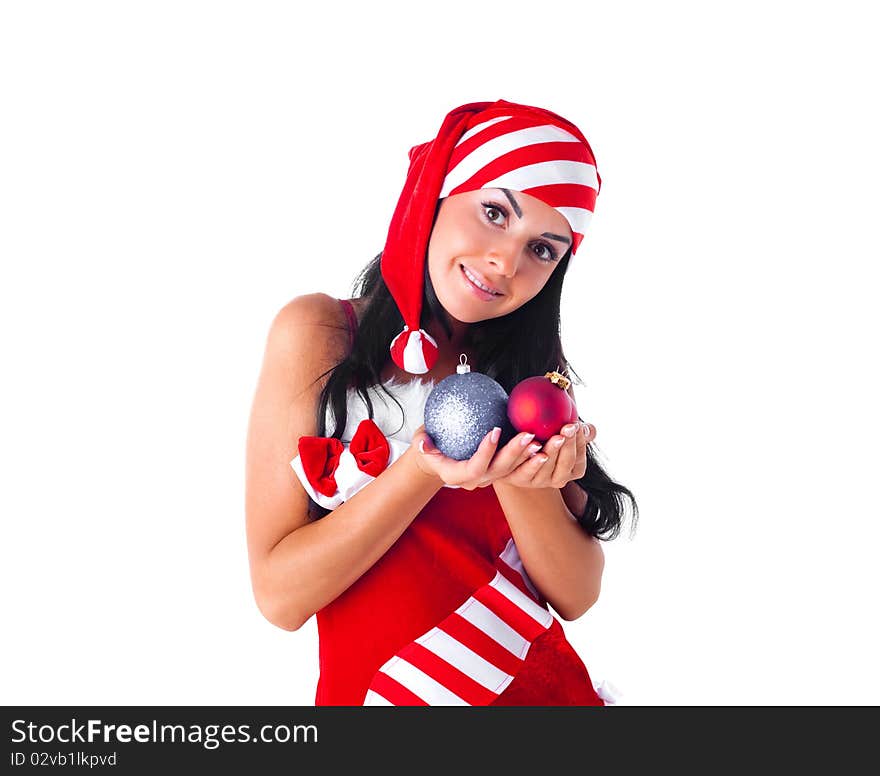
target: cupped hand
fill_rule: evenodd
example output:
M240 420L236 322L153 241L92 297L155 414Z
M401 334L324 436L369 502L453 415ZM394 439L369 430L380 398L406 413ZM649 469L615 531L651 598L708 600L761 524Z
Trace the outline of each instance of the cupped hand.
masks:
M500 432L496 432L494 440L492 431L486 434L476 451L469 459L458 461L445 455L437 449L422 425L414 434L412 444L417 452L415 459L421 470L442 480L445 484L457 486L469 490L487 486L500 479L508 476L532 457L540 448L540 444L531 444L534 434L519 433L505 445L499 449Z
M584 476L587 466L587 445L596 437L596 429L591 424L579 422L568 424L561 429L561 434L554 435L543 446L543 450L523 462L503 477L498 478L496 482L527 488L546 488L551 487L562 488L570 481L579 479Z

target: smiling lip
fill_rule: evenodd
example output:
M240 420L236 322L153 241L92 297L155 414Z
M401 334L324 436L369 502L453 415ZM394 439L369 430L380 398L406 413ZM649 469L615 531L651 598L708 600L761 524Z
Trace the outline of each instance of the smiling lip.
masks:
M462 273L469 286L480 298L487 299L494 299L504 295L490 286L479 274L462 264L460 265ZM468 277L468 272L481 283L487 287L492 289L492 292L488 292L478 286Z

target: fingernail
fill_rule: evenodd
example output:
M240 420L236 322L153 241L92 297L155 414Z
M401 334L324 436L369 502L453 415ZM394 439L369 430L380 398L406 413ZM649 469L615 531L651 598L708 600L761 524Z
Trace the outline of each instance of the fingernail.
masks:
M536 435L533 433L529 433L521 438L521 446L525 447L534 437Z
M491 438L492 443L496 443L500 440L501 429L498 427L494 427L490 435L490 440Z
M572 437L576 433L578 426L577 424L572 424L564 427L562 430L563 435L568 437Z
M564 444L564 440L555 440L552 445L554 449L558 449L559 448Z
M529 455L533 455L538 452L541 448L541 444L532 444L528 449Z
M545 463L549 458L548 456L542 455L541 456L537 456L537 460L539 461L539 465Z
M422 438L419 443L419 448L422 454L423 453L424 455L425 452L424 441Z

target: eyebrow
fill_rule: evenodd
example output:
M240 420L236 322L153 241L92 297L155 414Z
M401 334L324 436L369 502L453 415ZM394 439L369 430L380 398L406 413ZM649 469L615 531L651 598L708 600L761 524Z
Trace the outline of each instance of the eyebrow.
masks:
M522 211L518 203L508 189L502 188L500 189L505 195L509 201L517 217L522 218Z
M569 244L572 242L568 237L547 232L541 234L541 236L560 241Z
M502 188L500 190L503 192L509 201L514 211L519 218L522 218L522 211L519 204L508 189ZM571 244L571 240L568 237L547 232L541 234L541 236L563 242L567 244Z

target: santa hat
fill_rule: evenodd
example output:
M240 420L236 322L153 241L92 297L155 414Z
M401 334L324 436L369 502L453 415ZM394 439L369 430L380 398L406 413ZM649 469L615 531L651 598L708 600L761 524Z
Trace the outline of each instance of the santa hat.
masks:
M534 196L559 211L567 220L573 232L572 255L576 252L592 215L601 182L591 148L579 128L560 116L545 109L500 100L462 105L448 113L435 139L409 149L410 168L391 222L381 260L381 274L404 319L404 330L391 341L391 357L400 369L417 375L431 370L438 356L437 342L420 327L425 259L437 203L440 198L484 188L507 188Z

